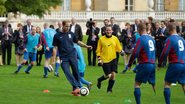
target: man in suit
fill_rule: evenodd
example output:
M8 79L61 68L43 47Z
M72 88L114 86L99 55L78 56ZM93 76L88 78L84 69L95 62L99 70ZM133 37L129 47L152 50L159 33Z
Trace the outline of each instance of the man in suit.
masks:
M95 20L92 21L92 26L87 29L86 35L88 35L87 44L88 45L92 46L94 48L90 49L87 50L88 54L88 65L90 66L91 65L95 66L96 64L96 51L99 38L98 34L99 34L100 29L95 25L97 25ZM91 54L93 51L93 63L92 61Z
M7 54L7 64L10 65L11 59L12 45L12 37L13 31L11 27L8 27L9 23L8 21L5 21L2 28L0 28L0 37L2 44L2 56L4 66L6 63L6 52Z
M31 19L29 19L25 22L27 22L27 24L23 26L23 34L26 35L26 34L31 33L31 28L33 27Z
M135 23L131 25L131 29L132 28L134 33L137 32L137 27L140 22L140 20L139 19L135 19Z
M58 23L58 29L57 27L56 32L61 32L62 30L62 22L60 20Z
M77 37L78 40L82 41L83 40L83 36L81 26L80 25L76 23L76 19L74 18L71 19L70 31L74 33Z
M111 16L110 21L112 27L113 33L112 34L116 36L117 38L118 36L118 34L122 32L121 31L120 28L118 24L115 24L115 19L116 18L112 17Z
M109 26L109 20L107 19L104 20L104 25L101 29L101 34L102 36L106 35L106 27Z

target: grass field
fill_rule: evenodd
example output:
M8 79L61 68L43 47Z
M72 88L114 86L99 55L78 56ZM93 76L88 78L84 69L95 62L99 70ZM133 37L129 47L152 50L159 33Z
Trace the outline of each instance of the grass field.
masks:
M55 77L53 72L49 73L49 78L42 78L43 74L43 66L34 66L32 70L31 69L31 74L28 75L24 73L24 69L26 66L22 68L22 69L18 75L13 74L16 68L14 55L13 54L12 62L10 66L0 66L0 104L135 104L133 92L133 86L135 74L131 71L127 72L126 74L122 74L118 73L116 76L116 81L115 85L113 89L113 93L111 94L106 93L107 81L102 82L102 88L98 89L96 86L96 82L97 78L103 74L102 68L97 66L96 67L88 66L86 68L86 74L85 78L93 83L92 89L89 95L84 97L76 97L71 95L71 87L60 68L59 73L60 71L60 77ZM157 94L155 95L150 85L148 84L143 84L141 88L141 94L142 92L141 98L142 104L165 104L163 94L163 81L166 69L166 67L160 71L156 71ZM171 87L171 104L185 104L185 97L183 93L180 85ZM124 68L123 62L123 58L120 57L119 68L119 72ZM48 93L43 93L42 91L47 89L51 92ZM84 52L84 56L86 56L86 51L87 50L83 49Z

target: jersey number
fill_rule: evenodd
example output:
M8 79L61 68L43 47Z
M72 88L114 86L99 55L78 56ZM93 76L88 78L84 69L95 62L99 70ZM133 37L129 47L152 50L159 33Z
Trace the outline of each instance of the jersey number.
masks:
M149 39L148 43L150 51L154 51L154 45L151 39L150 41Z
M184 46L182 40L178 40L178 44L179 48L180 51L184 51Z

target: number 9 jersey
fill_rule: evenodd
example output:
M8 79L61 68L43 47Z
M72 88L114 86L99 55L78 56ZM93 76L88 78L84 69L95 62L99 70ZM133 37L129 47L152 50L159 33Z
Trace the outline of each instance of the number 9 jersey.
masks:
M130 67L133 62L135 58L138 58L139 64L146 63L150 63L154 64L156 59L155 50L156 52L155 47L155 43L154 39L150 36L146 34L145 35L141 35L141 36L138 40L135 47L134 46L134 50L130 58L128 66Z
M184 50L185 45L185 41L182 37L177 34L174 34L172 35L168 38L166 40L165 46L162 52L159 60L159 64L161 64L163 60L163 59L167 57L168 54L169 58L169 63L183 63L181 64L185 63L185 48Z

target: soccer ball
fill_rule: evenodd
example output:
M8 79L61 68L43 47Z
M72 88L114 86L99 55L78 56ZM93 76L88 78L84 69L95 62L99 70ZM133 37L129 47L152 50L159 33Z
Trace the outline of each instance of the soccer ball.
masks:
M81 89L80 87L80 92L81 96L87 96L89 93L89 89L86 87L82 87Z

